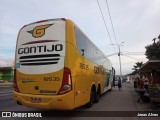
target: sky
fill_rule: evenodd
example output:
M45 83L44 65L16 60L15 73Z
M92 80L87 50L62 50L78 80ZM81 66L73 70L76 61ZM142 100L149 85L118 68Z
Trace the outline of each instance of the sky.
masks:
M145 63L147 60L145 55L145 46L153 43L153 38L157 38L160 33L160 27L159 23L160 21L160 0L107 0L114 28L116 39L115 39L111 23L107 6L106 0L98 0L109 32L109 36L108 34L98 5L97 0L1 0L0 3L0 63L0 67L13 66L14 62L15 51L17 36L20 28L26 24L41 20L59 18L66 18L71 20L78 25L81 29L90 39L102 52L108 56L112 64L116 71L116 74L120 74L119 61L118 55L113 55L119 51L117 45L110 45L113 44L119 44L125 42L120 46L120 50L122 53L121 57L122 73L124 75L132 72L133 65L137 62L141 62Z

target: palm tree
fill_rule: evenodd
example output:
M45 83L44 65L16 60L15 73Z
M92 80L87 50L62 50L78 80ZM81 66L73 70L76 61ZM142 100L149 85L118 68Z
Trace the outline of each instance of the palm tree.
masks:
M143 63L144 62L139 62L135 63L135 64L132 69L132 70L137 71L142 67Z
M155 38L151 41L155 41L154 42L155 45L156 38Z

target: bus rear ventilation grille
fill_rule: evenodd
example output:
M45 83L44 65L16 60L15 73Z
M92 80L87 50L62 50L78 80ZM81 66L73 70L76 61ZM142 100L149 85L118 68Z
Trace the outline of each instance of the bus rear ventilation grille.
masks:
M42 65L57 64L60 58L60 55L58 54L45 54L41 55L36 55L22 56L20 58L20 64L24 66L31 66Z

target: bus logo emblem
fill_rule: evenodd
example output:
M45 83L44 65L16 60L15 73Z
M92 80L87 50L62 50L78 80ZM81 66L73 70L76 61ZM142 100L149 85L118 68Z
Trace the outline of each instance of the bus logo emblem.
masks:
M46 25L36 26L33 30L27 31L28 33L32 34L33 37L37 38L42 37L45 33L45 29L46 29L52 25L54 24L48 24Z

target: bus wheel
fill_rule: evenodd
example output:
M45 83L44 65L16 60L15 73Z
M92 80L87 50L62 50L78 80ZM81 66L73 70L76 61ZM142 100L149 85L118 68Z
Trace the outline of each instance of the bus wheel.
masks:
M98 89L98 90L95 95L94 100L95 103L98 103L100 99L101 94L100 90L100 86Z
M90 92L90 100L86 105L87 108L89 108L93 105L94 101L95 94L93 86Z

